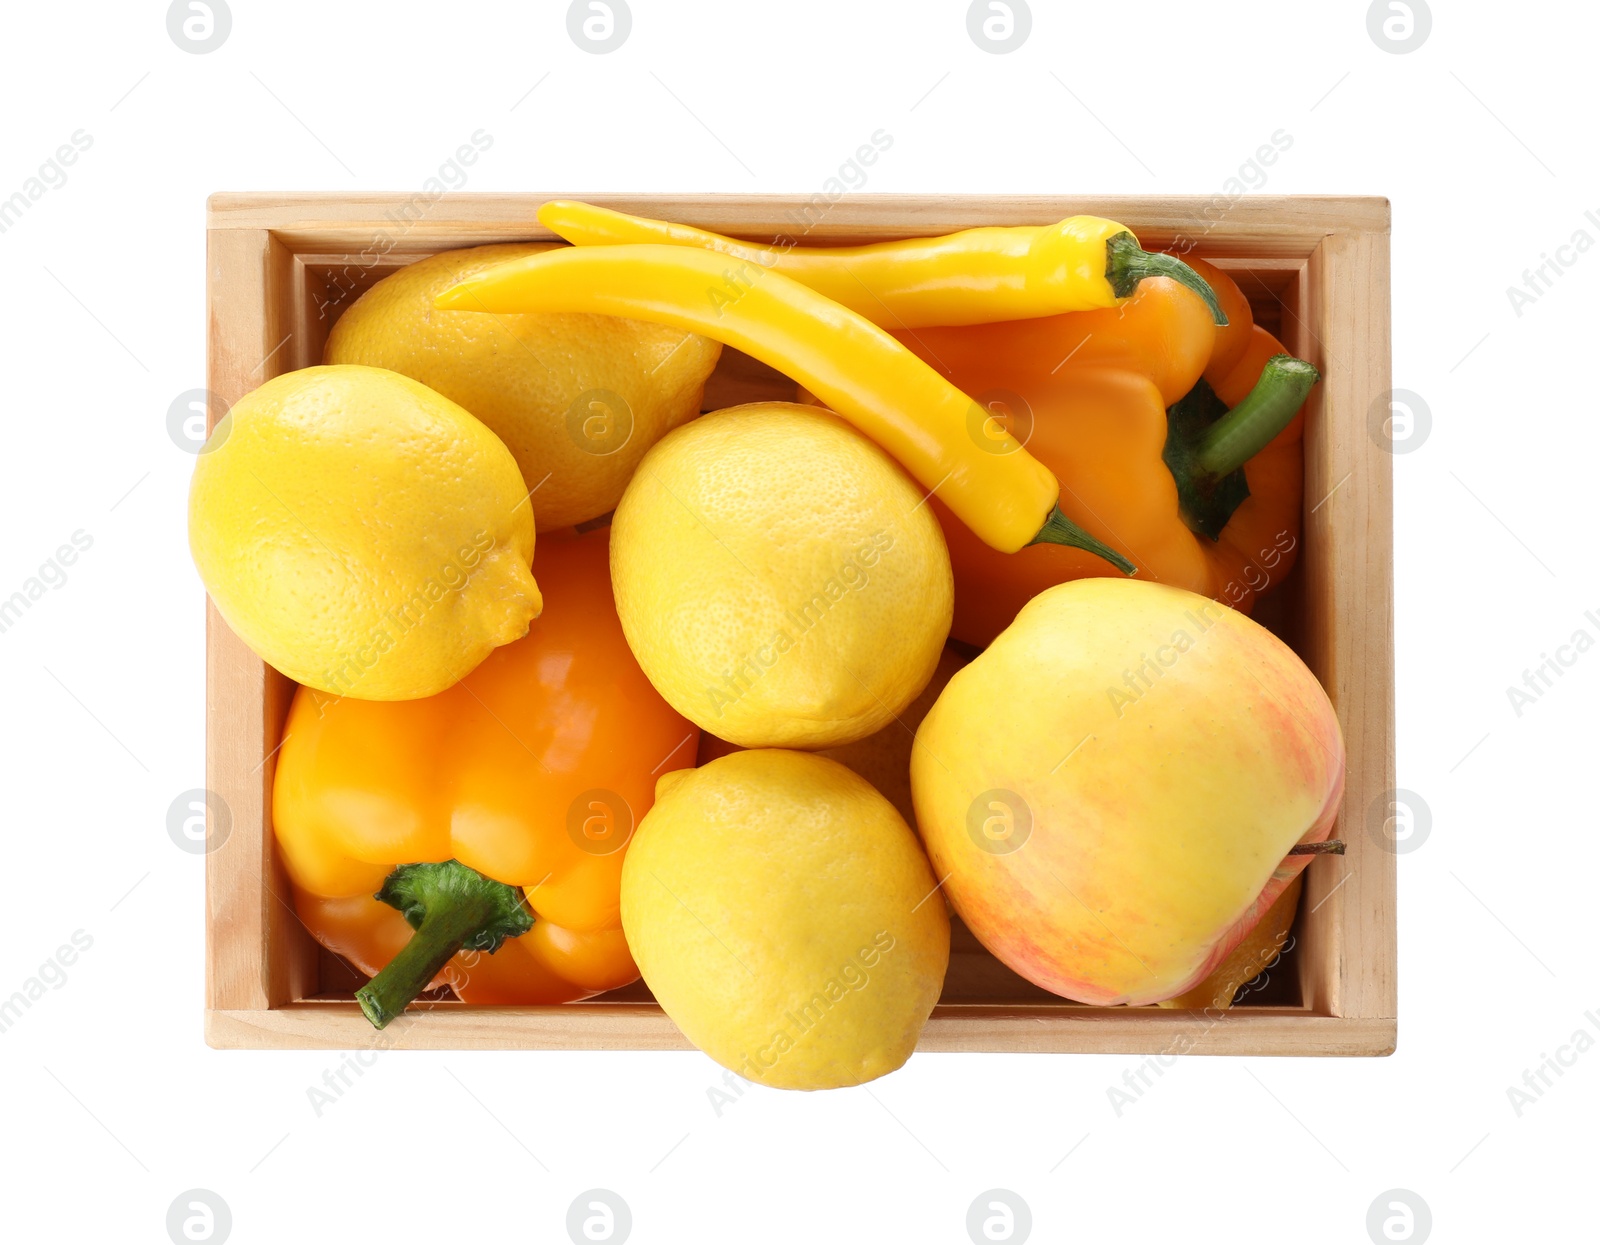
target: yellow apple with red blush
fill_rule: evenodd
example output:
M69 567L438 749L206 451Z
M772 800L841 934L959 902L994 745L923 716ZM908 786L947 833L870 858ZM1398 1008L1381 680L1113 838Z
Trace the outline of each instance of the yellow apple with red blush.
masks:
M1344 785L1345 752L1337 716L1318 680L1287 645L1253 620L1205 597L1149 582L1103 578L1064 583L1036 596L992 645L953 677L918 730L910 768L917 821L934 867L955 910L989 951L1021 976L1059 995L1089 1004L1150 1004L1182 995L1216 970L1312 858L1333 828Z

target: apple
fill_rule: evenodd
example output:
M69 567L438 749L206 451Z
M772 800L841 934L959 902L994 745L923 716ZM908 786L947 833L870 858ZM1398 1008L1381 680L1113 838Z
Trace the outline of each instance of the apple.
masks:
M918 729L910 766L919 831L953 907L982 943L1014 972L1059 995L1092 1005L1151 1004L1185 993L1218 968L1312 857L1292 850L1328 839L1344 788L1345 752L1336 714L1319 682L1287 645L1251 619L1207 598L1151 582L1103 578L1063 583L1034 597L990 647L954 676Z

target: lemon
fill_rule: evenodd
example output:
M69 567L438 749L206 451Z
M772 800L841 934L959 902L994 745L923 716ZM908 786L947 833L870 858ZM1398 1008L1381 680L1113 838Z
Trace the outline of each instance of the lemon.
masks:
M220 615L255 653L297 682L336 694L376 700L418 699L444 690L469 672L496 646L522 637L543 604L531 572L535 528L515 461L491 431L456 404L407 377L366 366L313 367L274 378L239 401L216 429L192 476L189 509L190 551Z
M668 327L621 318L574 314L496 314L434 310L435 295L498 263L550 249L552 244L495 244L441 253L411 264L375 284L340 317L328 338L323 361L386 367L422 382L474 413L506 442L524 475L539 531L580 523L612 511L643 454L666 432L699 414L704 386L720 355L721 344Z
M864 738L889 723L925 687L938 661L952 618L952 576L943 537L921 491L883 451L832 413L794 404L760 403L713 412L669 434L646 455L615 513L612 531L612 574L619 615L632 650L651 682L677 711L714 735L743 746L823 748Z
M622 866L621 915L630 951L660 1005L692 1042L721 1065L750 1080L778 1088L819 1089L859 1084L897 1069L908 1059L940 992L949 957L949 922L932 871L912 831L885 798L841 764L812 754L768 749L733 753L699 768L671 773L659 781L655 803L639 824Z

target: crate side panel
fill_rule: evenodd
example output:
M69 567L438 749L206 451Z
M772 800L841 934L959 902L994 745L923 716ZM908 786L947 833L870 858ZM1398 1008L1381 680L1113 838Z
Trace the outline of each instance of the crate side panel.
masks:
M1305 580L1300 618L1307 660L1324 684L1340 716L1347 752L1346 787L1337 833L1349 846L1338 868L1313 871L1305 895L1311 942L1330 946L1313 960L1322 971L1310 982L1312 1007L1348 1017L1389 1018L1396 1016L1396 857L1373 827L1381 826L1394 780L1392 457L1370 432L1370 410L1390 390L1389 247L1386 233L1337 234L1326 239L1308 266L1304 316L1323 379L1313 397L1306 447L1306 535L1311 573Z
M229 835L207 856L208 1007L224 1009L269 1008L315 989L315 965L311 945L287 901L288 885L267 832L273 765L292 684L269 668L244 645L207 601L207 787L220 796L228 809ZM248 392L285 369L288 332L281 291L293 257L261 231L212 231L208 237L208 290L209 312L208 387L213 396L211 423Z
M566 190L537 193L447 195L439 198L392 193L334 194L220 194L212 197L208 217L213 228L271 229L296 250L338 250L379 258L398 248L422 250L487 242L552 237L536 220L537 207L553 198L572 198L751 238L793 237L814 244L927 234L992 224L1048 224L1077 213L1101 215L1126 224L1148 245L1194 247L1203 252L1244 248L1256 254L1305 258L1325 235L1338 231L1388 229L1388 201L1371 197L1249 196L1224 205L1207 196L962 196L870 194L820 195L637 195Z
M917 1050L941 1052L979 1052L1313 1056L1370 1056L1390 1053L1394 1045L1393 1019L1351 1019L1311 1015L1291 1009L1262 1009L1216 1016L1118 1009L1050 1010L940 1006L925 1027ZM208 1039L216 1047L254 1049L691 1050L690 1044L658 1007L571 1005L560 1008L444 1006L397 1020L378 1035L352 1003L299 1003L265 1012L212 1012L208 1017Z
M210 830L214 845L206 860L208 1008L261 1009L273 1003L266 973L268 927L263 871L272 868L263 834L265 793L259 767L265 752L265 666L235 636L207 600L207 786L226 810L227 836L220 840L216 814ZM209 309L208 388L213 396L207 431L224 411L253 387L253 375L271 345L267 294L270 239L263 230L209 232L207 250L207 284Z

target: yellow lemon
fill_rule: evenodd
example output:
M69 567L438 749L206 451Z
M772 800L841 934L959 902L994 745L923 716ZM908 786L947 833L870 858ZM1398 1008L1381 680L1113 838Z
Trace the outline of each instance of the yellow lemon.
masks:
M612 511L643 454L666 432L699 414L705 382L717 363L722 345L700 336L636 320L580 314L497 314L434 310L434 296L495 264L550 249L552 244L494 244L441 253L409 265L375 284L339 318L326 344L324 362L364 364L391 369L420 381L472 412L505 441L527 482L539 531L580 523Z
M189 502L190 545L200 576L223 618L257 655L296 681L332 693L375 701L433 696L465 676L495 647L523 636L543 605L531 572L535 528L515 461L494 434L462 408L408 377L366 366L313 367L274 378L242 399L218 426L195 468Z
M653 684L676 710L712 734L743 746L823 748L864 738L892 721L928 683L938 661L953 615L952 575L943 537L921 491L883 451L832 413L789 403L758 403L709 414L668 435L646 455L615 513L612 532L612 573L619 615L631 649Z
M908 1059L940 992L949 957L949 921L930 867L912 831L886 799L847 767L814 754L765 749L729 754L698 769L670 773L658 783L656 802L640 823L622 866L621 915L630 951L661 1006L691 1041L718 1063L750 1080L778 1088L819 1089L860 1084L897 1069Z

